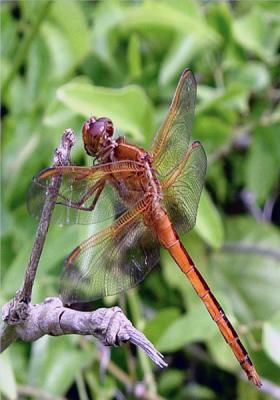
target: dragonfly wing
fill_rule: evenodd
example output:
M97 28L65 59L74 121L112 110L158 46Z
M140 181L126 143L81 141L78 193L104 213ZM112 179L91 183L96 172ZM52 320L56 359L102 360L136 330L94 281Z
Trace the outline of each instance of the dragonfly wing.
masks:
M59 177L61 182L56 199L56 205L52 217L52 221L58 224L90 224L99 222L118 216L126 210L127 206L124 202L117 187L112 179L113 173L121 177L136 173L140 168L139 164L132 162L116 162L113 164L106 164L98 166L88 167L80 167L70 166L46 169L34 177L28 193L27 206L29 212L36 218L40 218L48 191L51 190L50 185L53 178ZM91 211L93 203L96 203L94 209Z
M153 167L163 176L167 175L174 166L175 165L180 162L189 145L193 122L196 96L196 83L195 78L191 71L187 69L183 73L177 87L169 110L167 115L155 138L152 148L153 162Z
M61 296L64 304L70 304L82 302L88 302L102 297L119 293L133 287L143 280L144 278L157 262L159 258L159 244L154 234L143 222L143 216L144 208L142 208L143 200L124 214L108 228L94 235L75 249L66 260L62 276L61 291Z
M200 197L204 183L207 164L206 155L202 146L199 142L196 141L191 144L181 162L166 178L161 181L164 194L164 205L175 227L179 233L185 233L192 229L195 224L198 206Z

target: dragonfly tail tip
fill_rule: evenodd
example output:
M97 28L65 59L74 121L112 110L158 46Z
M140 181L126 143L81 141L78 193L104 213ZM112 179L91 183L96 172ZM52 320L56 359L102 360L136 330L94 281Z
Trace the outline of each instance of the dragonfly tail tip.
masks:
M259 388L261 388L262 384L261 380L258 374L255 369L253 369L248 377L251 382Z

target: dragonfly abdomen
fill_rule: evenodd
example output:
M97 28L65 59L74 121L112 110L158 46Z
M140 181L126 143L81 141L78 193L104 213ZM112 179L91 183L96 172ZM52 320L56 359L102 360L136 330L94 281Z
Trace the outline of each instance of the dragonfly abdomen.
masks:
M179 239L166 213L165 214L160 221L157 222L157 234L162 246L166 248L179 267L189 280L197 293L205 305L209 313L221 332L226 342L228 343L240 364L250 380L257 386L260 387L261 383L260 379L250 359L248 354L237 333L228 319L219 303L211 291L208 285L194 264L194 263Z

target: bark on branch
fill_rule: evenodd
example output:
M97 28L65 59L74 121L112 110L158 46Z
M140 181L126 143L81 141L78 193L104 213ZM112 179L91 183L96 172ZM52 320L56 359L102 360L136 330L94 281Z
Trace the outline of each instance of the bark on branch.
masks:
M21 323L13 326L15 337L24 341L31 342L36 340L45 335L59 336L67 334L92 335L98 338L104 345L111 346L116 346L128 341L142 348L153 361L160 367L166 367L167 365L163 359L163 356L159 353L148 339L140 332L133 327L132 323L128 320L119 307L105 308L101 308L91 312L83 312L64 307L62 301L56 297L46 298L43 303L34 305L28 304L28 316L26 320ZM10 344L8 338L4 336L1 345L1 352ZM9 311L9 303L3 307L3 318Z

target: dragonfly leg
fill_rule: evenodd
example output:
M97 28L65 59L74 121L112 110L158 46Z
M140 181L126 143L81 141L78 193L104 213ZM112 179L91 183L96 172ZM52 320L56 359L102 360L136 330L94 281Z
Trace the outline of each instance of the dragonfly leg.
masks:
M91 211L94 209L97 202L104 187L105 183L102 181L103 182L98 182L77 202L73 202L64 197L64 196L60 195L61 198L65 199L65 201L60 201L55 204L64 205L72 208L76 208L85 211ZM96 192L92 202L90 206L88 207L82 207L82 204L84 204L84 202L90 198L94 192Z
M102 191L104 187L104 182L103 185L98 188L93 200L90 206L88 207L79 207L80 210L89 211L93 211L99 198Z

